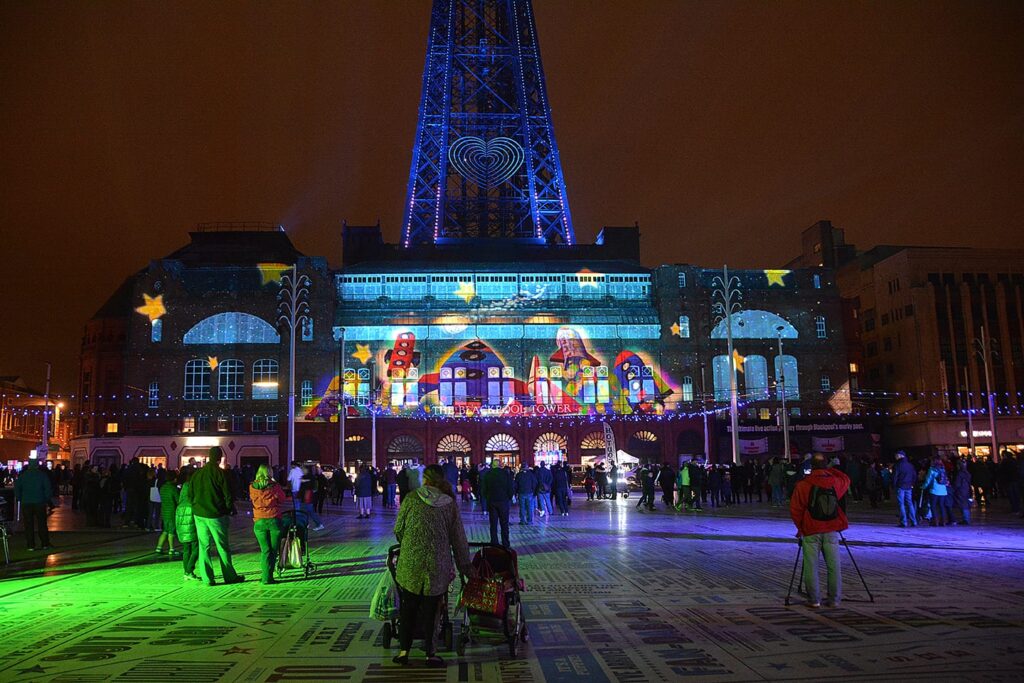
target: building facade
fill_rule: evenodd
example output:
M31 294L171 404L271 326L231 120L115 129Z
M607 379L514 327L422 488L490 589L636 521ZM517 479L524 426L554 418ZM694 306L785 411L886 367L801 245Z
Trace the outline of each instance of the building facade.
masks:
M828 267L722 272L688 265L642 266L639 227L603 229L594 244L579 244L574 232L529 1L435 1L400 241L385 243L380 227L344 226L341 270L329 271L324 258L303 256L274 226L212 226L192 233L190 244L134 275L88 325L82 353L81 438L75 443L75 459L162 459L172 468L220 444L233 464L286 460L290 337L278 324L280 279L289 270L308 277L309 320L295 339L295 457L332 464L449 457L476 462L488 459L529 463L563 457L578 464L611 448L642 460L665 462L701 455L724 461L733 457L727 418L735 372L741 449L750 457L782 454L779 414L784 394L796 448L871 452L870 428L846 419L850 403L841 304L833 273ZM716 277L738 289L737 311L715 311ZM726 352L730 327L736 353Z

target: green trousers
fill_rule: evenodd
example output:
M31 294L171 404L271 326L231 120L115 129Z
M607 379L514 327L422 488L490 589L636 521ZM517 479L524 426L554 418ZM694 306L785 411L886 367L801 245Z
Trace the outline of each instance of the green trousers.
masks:
M230 548L228 544L229 517L207 518L195 516L199 550L198 563L201 577L206 583L211 584L215 582L211 555L215 553L219 558L223 580L227 583L235 582L238 576L233 566Z
M278 557L281 532L278 518L254 520L254 533L260 548L261 572L261 583L268 583L272 578Z

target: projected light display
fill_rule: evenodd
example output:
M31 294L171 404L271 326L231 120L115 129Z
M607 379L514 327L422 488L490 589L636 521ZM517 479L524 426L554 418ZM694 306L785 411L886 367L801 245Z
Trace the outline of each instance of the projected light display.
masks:
M633 348L622 348L623 336L591 340L587 325L460 325L448 324L407 328L347 327L347 333L363 340L351 356L367 367L345 369L343 383L336 376L324 378L317 389L320 396L304 417L308 420L325 420L337 415L342 386L350 408L364 413L373 403L377 410L397 415L482 416L624 414L663 414L670 399L680 400L681 392L660 369L656 354ZM472 336L481 327L498 333L491 339ZM596 330L616 333L616 325L595 325ZM371 367L376 367L376 387L370 379ZM514 330L517 334L502 334Z
M460 175L482 187L490 189L501 185L514 175L525 161L525 152L520 144L508 137L499 137L487 140L472 136L463 136L453 141L449 148L448 155L449 161Z

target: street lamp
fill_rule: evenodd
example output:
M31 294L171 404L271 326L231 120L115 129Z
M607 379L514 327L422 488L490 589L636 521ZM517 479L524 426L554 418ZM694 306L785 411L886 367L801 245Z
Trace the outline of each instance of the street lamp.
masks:
M338 409L339 433L339 466L343 476L345 469L345 433L347 410L344 375L345 353L345 327L334 327L334 340L339 343L338 358L338 371L339 393Z
M785 370L785 365L783 355L783 348L782 333L786 327L780 325L776 327L778 346L779 370L776 378L777 388L781 398L781 420L783 433L784 449L784 459L788 461L790 458L790 439L788 423L788 415L786 405Z
M278 294L279 306L279 323L288 329L290 338L289 359L288 426L288 462L295 461L295 378L296 332L310 317L310 308L307 301L311 281L306 275L298 275L294 264L289 274L282 275L280 282L281 288Z
M998 440L996 429L995 409L995 395L992 391L991 384L991 372L992 340L986 333L985 326L980 326L981 337L974 340L975 350L983 364L986 388L991 437L992 462L999 463Z
M730 414L732 457L733 463L739 464L737 379L732 330L732 315L740 310L739 300L741 296L739 289L740 282L736 276L729 276L727 264L723 269L723 273L714 277L711 282L713 288L712 301L717 297L718 301L713 304L712 310L718 317L726 322L728 362L729 366L730 400Z

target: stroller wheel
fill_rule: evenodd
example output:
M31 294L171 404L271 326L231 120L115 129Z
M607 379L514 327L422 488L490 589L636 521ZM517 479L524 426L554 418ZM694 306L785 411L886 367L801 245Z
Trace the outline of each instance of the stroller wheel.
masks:
M443 640L446 651L451 651L453 648L453 624L449 621L443 626Z
M391 622L385 622L383 629L383 647L390 650L393 636L393 630Z
M625 492L622 494L624 499L628 499L629 497L629 493L627 492Z

